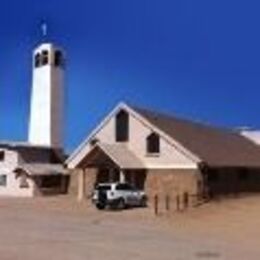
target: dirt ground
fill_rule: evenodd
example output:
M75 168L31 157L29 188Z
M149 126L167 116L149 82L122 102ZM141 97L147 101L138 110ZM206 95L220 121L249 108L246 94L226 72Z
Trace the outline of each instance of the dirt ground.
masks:
M74 198L65 197L26 199L0 199L0 260L36 260L47 259L76 260L80 259L89 260L93 259L100 260L104 259L109 260L139 259L160 260L168 259L173 260L205 259L250 260L260 260L260 196L252 196L244 198L229 199L218 202L214 202L180 213L165 214L155 217L151 208L111 212L99 212L87 203L78 203Z

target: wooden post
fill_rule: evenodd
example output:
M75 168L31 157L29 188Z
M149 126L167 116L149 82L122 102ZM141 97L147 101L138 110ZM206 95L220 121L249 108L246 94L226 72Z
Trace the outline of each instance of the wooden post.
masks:
M60 190L61 188L61 193L64 194L67 192L67 186L69 175L65 174L61 176L61 185Z
M120 182L123 183L125 182L125 174L123 170L121 168L120 171Z
M154 198L154 209L155 215L158 215L159 212L158 209L159 198L158 195L155 195Z
M85 171L82 169L80 169L78 173L78 201L82 201L84 199L85 195Z
M189 195L186 191L183 195L183 203L184 209L187 209L189 205Z

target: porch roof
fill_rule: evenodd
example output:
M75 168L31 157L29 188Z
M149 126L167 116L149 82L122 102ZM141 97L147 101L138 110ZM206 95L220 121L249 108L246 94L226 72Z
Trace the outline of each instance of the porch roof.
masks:
M85 157L82 161L81 163L82 165L91 166L95 165L96 166L97 166L101 165L113 162L112 163L116 164L119 168L124 169L144 169L145 167L141 160L131 151L127 148L127 146L123 144L111 144L97 143L92 149Z
M65 174L66 172L62 164L58 164L38 163L21 163L15 170L15 172L19 172L17 171L22 170L26 172L30 175L32 176L35 175L54 175Z

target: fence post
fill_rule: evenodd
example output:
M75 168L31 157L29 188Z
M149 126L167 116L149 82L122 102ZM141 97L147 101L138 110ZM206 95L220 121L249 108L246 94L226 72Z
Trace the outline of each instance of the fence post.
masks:
M154 212L156 216L157 216L159 212L158 211L158 207L159 199L157 193L154 197Z
M186 191L183 195L183 203L184 209L187 209L189 205L189 195Z

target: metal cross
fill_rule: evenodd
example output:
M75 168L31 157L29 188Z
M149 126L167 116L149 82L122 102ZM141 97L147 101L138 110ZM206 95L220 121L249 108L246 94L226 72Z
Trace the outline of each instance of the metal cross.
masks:
M47 35L47 28L48 30L47 25L44 21L41 25L41 28L43 37L46 37Z

